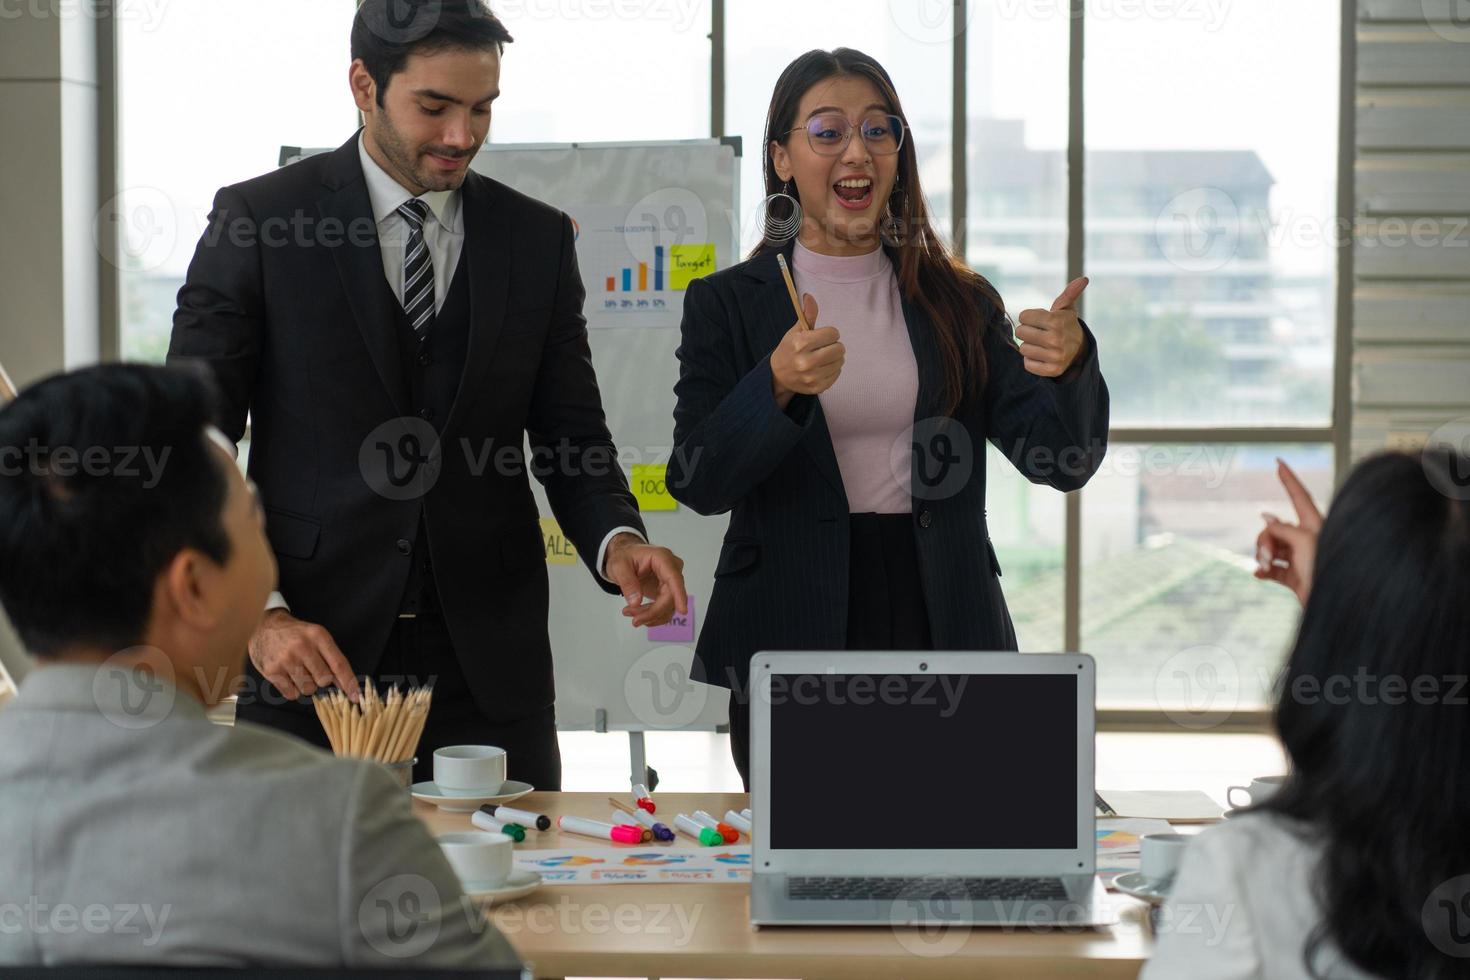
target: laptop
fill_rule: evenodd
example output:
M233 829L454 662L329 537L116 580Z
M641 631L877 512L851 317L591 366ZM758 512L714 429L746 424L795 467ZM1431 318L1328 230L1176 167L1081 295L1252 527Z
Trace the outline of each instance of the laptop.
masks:
M755 655L751 664L752 923L764 925L997 925L1028 929L1108 925L1118 919L1096 872L1094 800L1095 664L1089 655L967 652L768 652Z

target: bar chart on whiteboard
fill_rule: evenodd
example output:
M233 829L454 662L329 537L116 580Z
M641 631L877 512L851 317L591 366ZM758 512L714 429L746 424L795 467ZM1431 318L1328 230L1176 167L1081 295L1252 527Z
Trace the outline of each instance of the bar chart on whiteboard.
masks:
M676 199L683 196L676 190L664 195L655 193L629 205L575 204L564 207L574 221L579 266L589 290L584 312L590 329L609 327L678 328L682 311L682 296L690 281L715 271L716 243L708 239L708 226L701 213L690 214L690 204Z

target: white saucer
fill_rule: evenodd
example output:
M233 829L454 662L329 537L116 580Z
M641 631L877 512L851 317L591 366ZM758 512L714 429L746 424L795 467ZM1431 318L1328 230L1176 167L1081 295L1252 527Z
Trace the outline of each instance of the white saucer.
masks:
M474 791L442 790L431 780L413 784L410 790L412 798L437 805L442 811L467 813L476 811L481 805L508 803L533 791L534 787L529 783L508 779L497 794L486 794Z
M533 891L542 884L542 876L535 871L523 870L516 870L504 881L495 885L484 883L462 882L466 895L476 902L491 903L509 901L523 896Z
M1233 807L1227 809L1222 812L1222 818L1227 819L1241 815L1249 809L1249 807Z
M1160 889L1154 881L1144 877L1139 871L1120 875L1113 879L1113 885L1120 892L1145 901L1152 905L1161 905L1168 896L1168 892Z

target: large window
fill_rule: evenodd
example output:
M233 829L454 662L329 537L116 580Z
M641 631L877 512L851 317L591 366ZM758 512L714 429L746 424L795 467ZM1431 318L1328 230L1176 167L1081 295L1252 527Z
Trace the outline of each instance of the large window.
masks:
M1254 537L1263 509L1293 518L1276 475L1277 455L1291 463L1320 502L1330 496L1335 465L1328 428L1332 416L1335 181L1339 3L1317 0L1298 4L1179 5L1169 17L1130 15L1124 4L1088 9L1085 83L1086 177L1084 222L1086 271L1092 278L1084 310L1098 335L1112 398L1113 443L1104 471L1081 492L1080 648L1098 657L1101 705L1164 711L1179 720L1194 712L1266 707L1272 700L1271 683L1293 636L1300 608L1287 590L1252 578ZM1230 440L1269 438L1273 426L1317 427L1317 441L1275 445ZM1149 429L1191 426L1184 444ZM1212 435L1223 424L1237 431Z
M1115 425L1198 424L1267 425L1329 423L1331 408L1337 73L1338 4L1319 0L1286 4L1179 5L1177 15L1165 18L1097 14L1086 21L1087 242L1090 313L1106 330Z
M171 0L156 18L119 18L120 121L124 220L121 228L122 354L130 359L161 360L166 352L176 296L218 188L276 168L281 146L336 147L352 134L359 122L347 81L355 0ZM502 62L502 97L495 105L491 136L494 142L554 142L700 138L709 136L709 4L642 4L631 17L627 5L521 3L505 6L503 20L514 38Z
M1082 492L1081 649L1098 658L1100 705L1191 713L1261 707L1271 702L1273 677L1294 634L1301 609L1295 597L1280 585L1253 578L1255 535L1263 510L1294 520L1278 481L1275 459L1287 458L1317 500L1326 501L1332 486L1333 458L1330 446L1319 444L1136 444L1113 442L1102 469Z
M1296 622L1296 603L1285 590L1250 576L1260 510L1290 513L1273 471L1277 455L1290 461L1325 506L1340 462L1332 454L1339 2L1246 0L1229 4L1084 3L1080 24L1070 17L1072 0L973 0L961 5L923 0L727 0L723 3L547 4L493 2L517 41L507 50L491 139L503 143L701 138L712 133L712 103L721 106L725 134L743 137L740 216L743 251L759 239L765 116L779 72L809 48L858 47L888 68L904 104L932 211L944 233L963 221L966 260L995 283L1011 312L1049 304L1074 273L1092 276L1081 310L1095 334L1112 398L1112 447L1102 473L1072 497L1028 483L998 452L989 452L988 518L1022 650L1078 648L1098 656L1101 706L1174 714L1201 708L1205 691L1220 694L1215 709L1262 707ZM157 20L120 21L124 209L123 354L161 359L178 288L216 187L271 170L281 145L336 146L357 124L345 77L354 0L174 0ZM957 45L966 57L964 143L957 145L953 66ZM1070 75L1072 41L1086 37L1083 77ZM966 195L957 201L951 177L957 160L966 171Z
M154 17L118 18L120 173L121 354L130 359L161 361L166 353L177 294L218 188L267 172L277 165L281 146L337 146L357 127L357 113L348 85L351 22L357 6L352 0L172 0Z

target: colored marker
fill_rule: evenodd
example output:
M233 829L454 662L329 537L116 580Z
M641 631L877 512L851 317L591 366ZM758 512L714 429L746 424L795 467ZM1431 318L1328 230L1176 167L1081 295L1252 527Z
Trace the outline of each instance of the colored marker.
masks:
M623 843L639 844L643 842L643 828L632 825L605 823L578 817L564 815L558 818L557 823L559 829L563 831Z
M616 825L622 824L628 826L634 825L625 823L625 815L614 809L611 814L611 821ZM654 839L654 835L651 829L644 827L637 828L641 833L641 842L646 843Z
M740 836L739 832L731 826L719 822L713 816L702 810L696 810L693 814L694 820L706 827L713 829L722 836L723 842L728 844L737 842Z
M724 822L734 827L749 836L752 832L752 825L751 821L741 814L733 810L727 810L724 816Z
M664 824L657 821L646 811L633 807L614 797L609 797L609 801L618 813L629 815L641 825L651 830L655 840L666 843L675 839L675 833ZM615 816L615 822L619 822L624 818Z
M481 811L502 820L508 820L516 822L528 827L533 826L541 832L550 829L552 822L548 816L517 809L505 805L485 804L480 807Z
M651 815L644 811L640 810L634 814L634 819L650 830L656 840L666 842L674 840L675 836L674 832L664 824L655 820Z
M676 815L674 823L676 829L684 833L697 841L703 846L719 846L725 843L722 835L714 829L700 825L684 814L680 813Z
M473 825L487 831L504 833L518 843L524 841L526 836L526 829L519 824L503 822L486 813L477 811L471 815L471 821Z
M644 810L650 814L656 812L656 806L652 800L649 792L644 784L639 783L633 785L633 794L635 805L639 808Z
M629 814L620 808L614 810L613 816L614 822L624 822L629 815L639 824L648 830L654 840L665 842L673 840L675 836L671 830L661 823L654 820L652 816L642 810L634 810Z

